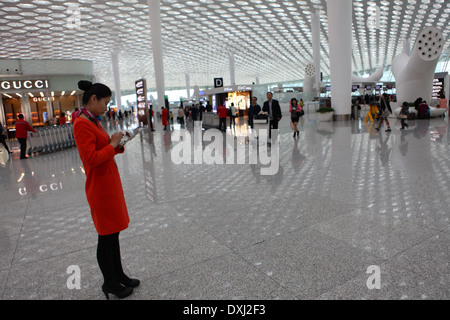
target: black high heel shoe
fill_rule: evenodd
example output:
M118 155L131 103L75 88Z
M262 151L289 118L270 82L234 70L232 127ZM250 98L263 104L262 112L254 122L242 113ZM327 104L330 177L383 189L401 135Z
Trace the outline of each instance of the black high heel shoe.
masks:
M120 283L126 287L134 288L140 285L140 280L136 279L126 279L128 280L119 281Z
M109 295L110 293L115 295L116 296L120 299L126 298L126 297L130 296L133 292L133 288L131 287L125 287L121 286L121 289L117 290L110 288L104 284L102 286L102 290L105 295L106 299L109 300Z

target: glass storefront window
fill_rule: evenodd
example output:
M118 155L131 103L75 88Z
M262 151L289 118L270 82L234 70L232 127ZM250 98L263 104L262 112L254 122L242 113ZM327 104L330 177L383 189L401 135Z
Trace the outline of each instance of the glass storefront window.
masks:
M18 115L22 113L22 109L21 100L20 98L3 98L3 104L5 113L5 117L6 125L7 129L14 129L15 125L14 124L18 116Z
M48 114L47 106L47 102L43 101L40 101L36 102L31 97L30 102L30 104L32 123L33 126L45 126L46 124L46 117L47 119L46 113Z
M53 110L53 114L56 122L56 118L60 117L62 113L64 113L66 117L66 122L70 122L71 115L77 106L77 100L76 96L71 95L69 96L62 96L56 97L55 95L55 99L56 100L52 101Z
M228 94L228 96L227 107L228 107L233 103L238 110L246 110L250 102L250 93L248 92L233 92Z

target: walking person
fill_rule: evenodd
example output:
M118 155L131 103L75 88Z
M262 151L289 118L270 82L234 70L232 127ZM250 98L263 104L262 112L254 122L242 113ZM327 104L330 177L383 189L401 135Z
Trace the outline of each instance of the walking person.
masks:
M8 154L12 154L12 153L9 148L7 144L6 143L7 136L4 133L3 125L0 122L0 143L2 143L8 153Z
M231 103L230 110L230 130L232 127L232 125L233 123L235 128L236 126L236 116L237 110L235 106L234 107L234 103Z
M123 134L119 132L109 136L104 130L98 118L106 112L112 94L110 89L102 84L93 84L88 81L79 81L78 86L84 93L82 99L83 106L76 114L73 129L77 148L87 177L85 187L87 200L89 204L94 225L98 234L97 260L104 279L102 290L108 300L110 292L120 298L125 298L133 293L133 288L140 284L139 280L129 278L123 271L120 252L119 233L129 227L129 218L121 181L120 176L114 157L118 154L124 152L124 147L119 145Z
M259 115L260 111L261 113L261 108L257 103L257 97L252 97L251 104L249 108L249 125L253 130L254 126L254 118Z
M294 129L294 133L293 137L295 138L296 136L299 137L299 132L298 125L300 118L302 115L302 110L303 110L300 103L298 102L296 98L293 98L290 103L290 107L291 119Z
M378 128L374 128L378 131L380 131L381 127L383 124L383 122L386 122L387 128L386 132L391 132L390 124L388 120L388 117L392 114L392 110L389 101L388 94L384 93L381 99L380 107L381 115L379 124Z
M273 99L273 95L272 91L267 93L267 98L268 100L264 103L263 108L263 112L265 112L269 114L269 119L270 123L269 128L269 139L271 139L272 128L274 130L278 130L278 125L282 118L282 114L280 105L278 101Z
M178 119L181 126L183 129L184 123L184 118L185 114L183 108L180 106L178 110Z
M67 120L64 112L62 112L61 115L58 120L59 125L65 125L67 122Z
M191 109L192 120L195 122L198 121L199 111L198 105L196 103Z
M71 117L71 122L70 120L71 124L73 124L74 120L74 117L77 112L78 112L79 108L77 106L74 110L74 112L72 112Z
M217 113L219 116L219 130L225 132L226 132L226 122L227 118L228 110L225 105L222 105L217 108Z
M150 125L149 123L151 130L151 131L155 131L155 124L153 123L154 121L154 112L152 104L150 107Z
M167 130L168 121L168 117L169 113L168 113L167 109L166 109L163 107L161 107L161 114L162 120L162 124L164 127L163 131L164 130Z
M401 109L400 113L401 121L401 126L402 124L401 130L405 130L404 129L409 127L406 121L408 118L409 113L409 109L408 102L404 102Z
M18 116L18 120L15 122L16 136L20 144L20 159L27 159L26 153L27 139L28 131L34 132L38 131L34 130L28 122L24 120L24 118L23 114L19 114Z

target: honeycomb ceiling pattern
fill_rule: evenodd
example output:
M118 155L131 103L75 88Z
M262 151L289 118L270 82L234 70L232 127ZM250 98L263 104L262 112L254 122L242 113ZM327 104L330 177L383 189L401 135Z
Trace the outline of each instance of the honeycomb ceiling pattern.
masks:
M236 82L240 84L251 84L258 77L261 84L303 80L307 64L312 61L312 45L310 25L312 12L319 12L321 16L321 67L324 77L329 76L328 31L326 0L297 1L261 0L161 0L162 28L166 88L186 87L185 73L189 73L191 85L212 86L214 77L223 77L225 84L229 84L229 54L235 54ZM111 1L89 0L68 1L64 0L1 0L0 5L0 29L1 43L0 58L47 59L85 59L93 61L97 80L113 85L111 52L118 47L122 90L131 90L136 79L146 77L150 89L155 87L148 5L146 0L117 0ZM450 2L446 0L382 0L370 1L354 0L353 21L353 71L359 74L370 73L381 65L390 66L393 57L402 51L404 39L410 38L414 42L420 31L428 26L435 26L442 30L445 39L442 59L448 59L450 52ZM67 25L74 16L73 8L79 8L80 28L72 28ZM369 23L375 16L377 24Z

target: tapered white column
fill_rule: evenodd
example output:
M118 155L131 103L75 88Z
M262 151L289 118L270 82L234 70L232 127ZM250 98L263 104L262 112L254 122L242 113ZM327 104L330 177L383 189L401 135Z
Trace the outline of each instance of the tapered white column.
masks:
M316 74L314 83L316 96L319 96L320 88L320 71L321 73L320 64L320 58L321 60L320 51L320 14L321 13L317 12L312 15L311 27L312 37L313 58L313 62L315 67L315 74Z
M23 94L21 98L22 114L24 115L24 119L31 125L32 125L32 118L31 111L30 100L28 95Z
M49 97L48 101L46 102L47 112L47 116L50 124L51 123L53 122L53 117L54 117L53 113L53 109L52 105L53 105L52 99L54 98L51 94L51 92L47 92L47 96Z
M229 61L230 77L230 84L231 86L236 85L235 74L235 64L234 53L230 53L229 57Z
M0 94L0 123L3 125L4 129L5 131L6 129L6 119L4 110L3 99L2 94Z
M185 96L189 99L191 95L190 92L191 88L190 90L190 77L188 73L185 73L186 85L187 96Z
M120 79L119 64L119 51L118 49L114 49L111 54L112 61L112 65L114 81L115 96L116 104L118 110L122 110L121 95Z
M153 105L155 111L160 109L161 107L165 106L165 91L164 68L161 26L161 17L160 0L148 0L149 14L151 30L151 35L153 56L153 60L155 72L155 77L157 93L158 104L157 106Z
M329 39L331 82L331 100L332 106L335 110L336 120L345 120L350 118L351 112L352 59L352 0L327 0Z

